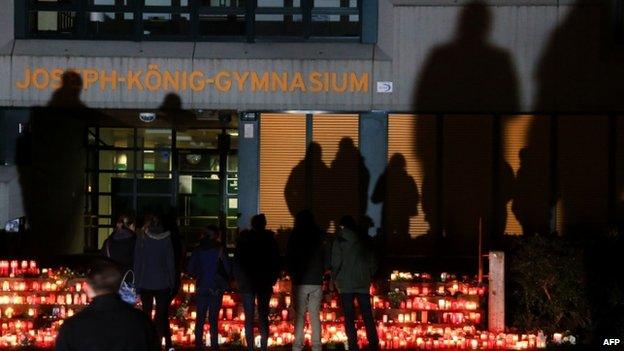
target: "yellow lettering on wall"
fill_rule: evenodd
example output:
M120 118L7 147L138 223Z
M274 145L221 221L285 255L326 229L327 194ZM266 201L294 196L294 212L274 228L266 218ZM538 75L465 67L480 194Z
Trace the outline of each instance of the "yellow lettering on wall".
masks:
M21 90L25 90L28 89L31 83L31 71L29 68L25 68L22 81L17 81L16 83L16 87Z
M182 91L186 91L188 88L188 74L186 71L182 71L182 76L181 81L182 87Z
M118 75L116 70L112 70L110 76L107 76L106 71L102 70L103 71L100 71L99 83L100 87L100 91L105 91L106 89L107 83L110 84L112 90L115 91L117 88L118 79Z
M230 79L230 73L227 71L220 71L215 77L215 86L218 91L224 92L228 92L231 88L232 82Z
M331 73L331 86L333 91L340 93L342 93L346 91L348 86L348 74L343 72L342 77L342 83L339 87L337 84L337 74L335 73Z
M51 71L51 88L54 89L58 89L62 84L62 78L63 70L59 68L57 68Z
M279 86L280 91L285 92L287 91L288 87L288 73L286 72L281 73L281 74L277 72L272 72L271 79L271 90L275 92L275 91L277 91L278 84Z
M161 89L162 83L162 76L157 64L150 64L146 73L144 77L144 85L148 90L153 92Z
M343 93L347 91L367 93L369 89L369 75L366 71L361 73L355 72L312 71L306 74L299 71L236 71L222 70L217 72L215 76L208 76L201 70L189 71L178 71L160 70L157 64L149 64L146 71L138 70L128 70L125 74L114 69L107 70L88 68L73 70L83 78L83 89L88 90L97 84L100 91L117 90L119 84L125 84L127 91L133 90L154 92L166 90L183 91L190 89L195 92L204 91L210 84L214 84L214 88L220 92L232 92L232 84L236 84L236 91L241 93L270 92L283 92L315 93L328 92ZM15 87L20 90L26 90L31 88L39 90L60 88L62 84L62 75L66 68L58 68L50 69L42 67L28 68L24 67L22 78L15 81Z
M189 85L192 91L200 91L204 90L206 83L204 77L204 73L201 71L192 71L189 77Z
M32 84L35 89L39 90L43 90L47 88L50 82L50 78L49 73L46 69L42 68L38 68L33 71Z
M310 73L309 78L311 86L310 91L314 93L316 93L321 92L323 88L323 84L320 79L322 75L320 72L314 71Z
M129 70L127 74L126 80L127 86L127 90L131 90L136 86L138 90L143 91L144 89L142 83L141 85L140 76L141 78L142 71L137 71L135 72L131 70Z
M176 70L174 74L173 74L168 70L163 73L163 88L166 90L171 89L176 91L180 90L180 76L179 71Z
M82 71L83 79L83 88L84 90L88 90L91 86L92 85L98 81L98 71L94 69L85 69Z
M364 72L359 80L358 77L356 73L351 71L350 76L350 91L353 92L368 92L369 82L369 77L368 73Z
M328 92L329 91L330 83L329 85L330 77L329 79L330 75L329 72L324 72L323 75L323 90L324 92Z
M296 72L293 77L289 90L291 92L297 89L301 91L301 92L305 92L306 91L306 87L302 77L302 74L300 72Z
M258 76L258 73L254 71L254 72L251 73L251 91L254 92L262 90L263 91L268 92L269 88L269 73L267 72L263 72L261 80Z
M236 71L234 72L233 73L234 77L237 83L237 87L239 92L243 92L245 88L245 84L248 77L250 73L247 71L242 72L242 76L241 73Z

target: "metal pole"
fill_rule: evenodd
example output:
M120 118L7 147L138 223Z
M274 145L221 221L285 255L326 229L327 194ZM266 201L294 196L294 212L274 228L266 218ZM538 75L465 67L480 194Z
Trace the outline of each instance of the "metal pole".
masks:
M479 220L478 231L478 253L477 257L478 261L478 284L481 284L483 280L483 267L482 246L482 219L480 216Z

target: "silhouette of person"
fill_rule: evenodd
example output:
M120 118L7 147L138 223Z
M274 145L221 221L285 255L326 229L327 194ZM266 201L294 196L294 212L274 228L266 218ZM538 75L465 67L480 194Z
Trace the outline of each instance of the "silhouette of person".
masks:
M509 198L509 180L500 180L498 189L492 189L493 178L500 175L492 173L492 155L493 121L491 117L465 116L446 116L443 123L443 142L438 144L433 130L439 131L439 124L427 118L417 118L415 125L415 148L419 155L423 169L422 207L431 229L437 236L438 248L452 253L475 254L477 250L479 223L481 219L485 243L490 235L499 235L504 228L505 200ZM478 112L485 113L518 111L518 85L511 58L508 53L490 43L488 38L491 28L491 14L486 5L478 0L465 6L460 13L455 38L449 43L436 47L428 57L416 87L415 106L417 111L450 113L455 112ZM502 175L508 174L509 166L501 159ZM439 154L428 151L433 148L445 154L440 163ZM493 212L500 216L496 221L492 217ZM492 202L493 192L497 194L497 198Z
M195 115L190 111L183 109L182 101L179 95L175 93L167 93L164 98L162 102L158 109L159 117L170 123L175 127L178 122L191 119L194 119Z
M471 112L495 111L516 112L518 107L518 85L511 58L508 53L488 42L488 38L491 28L491 15L486 5L479 1L474 1L465 6L461 12L454 41L435 48L426 61L417 89L416 103L419 111L460 112Z
M312 210L319 226L323 230L327 230L329 223L329 213L326 206L329 199L323 199L323 192L317 192L313 191L314 187L321 188L329 177L329 169L322 159L322 148L318 143L313 142L308 145L305 158L298 163L293 169L290 174L284 189L284 194L290 214L294 217L302 210L307 209Z
M410 218L414 216L418 215L418 204L420 200L417 185L415 181L406 171L406 160L402 154L396 152L391 158L385 171L379 179L375 187L372 197L372 203L383 203L382 214L382 231L387 241L387 245L394 251L401 251L409 246L410 232Z
M549 234L550 211L548 207L548 167L540 162L544 158L539 155L531 154L538 150L533 147L525 147L519 151L520 161L520 166L517 172L512 205L512 212L521 225L524 235ZM539 193L535 191L539 189Z
M17 154L27 161L18 165L19 179L25 212L31 230L23 251L36 255L52 255L84 250L82 239L84 234L80 220L83 216L85 191L84 172L86 168L84 144L85 131L88 121L98 117L99 112L89 108L81 102L80 95L83 87L81 75L73 71L65 71L61 77L61 86L53 92L46 106L32 108L27 133L19 138ZM48 244L41 245L42 241Z
M61 76L61 86L53 92L51 99L47 106L53 108L76 109L82 109L87 107L80 99L80 94L83 88L83 84L82 77L74 71L65 71Z
M577 232L582 235L595 230L605 230L607 226L609 173L608 166L608 119L595 116L574 117L562 116L549 119L535 119L528 131L528 154L533 155L550 152L551 131L556 131L557 148L554 162L555 174L542 171L551 167L547 159L540 162L527 163L520 171L534 178L541 176L541 182L533 184L525 182L521 185L526 193L540 203L540 211L546 211L548 217L540 213L533 218L524 218L525 222L530 220L528 227L539 227L541 231L561 229L568 233ZM617 2L605 2L595 3L579 0L572 7L552 34L538 63L536 79L537 84L534 111L568 111L602 113L622 110L624 106L624 85L620 84L624 76L624 56L620 46L615 43L612 28L613 9L609 6ZM554 228L553 219L556 204L560 199L562 205L555 211L560 211L562 228ZM618 194L624 187L624 182L617 181ZM524 213L530 209L523 208Z
M368 192L368 186L370 179L370 174L364 163L364 159L351 138L347 137L343 137L339 143L339 148L334 159L331 164L325 187L326 191L331 197L328 201L320 204L329 210L331 220L336 224L345 215L350 215L361 220L365 218L367 206Z

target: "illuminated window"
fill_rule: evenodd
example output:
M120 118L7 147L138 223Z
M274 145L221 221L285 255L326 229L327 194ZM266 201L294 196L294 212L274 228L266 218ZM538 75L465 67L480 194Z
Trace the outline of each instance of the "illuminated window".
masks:
M27 18L27 37L35 38L130 40L170 39L191 41L210 40L252 41L265 38L285 38L289 40L306 40L318 38L343 38L359 40L361 30L361 0L260 0L254 1L240 0L33 0L28 0L24 7L25 12L15 14Z

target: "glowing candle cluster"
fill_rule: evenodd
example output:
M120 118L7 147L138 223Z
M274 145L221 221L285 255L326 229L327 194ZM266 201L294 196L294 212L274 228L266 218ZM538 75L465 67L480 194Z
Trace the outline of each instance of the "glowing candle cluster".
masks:
M431 275L426 273L409 273L396 271L391 274L390 279L371 288L372 302L382 349L453 349L466 350L533 349L546 347L546 337L542 334L496 334L481 330L486 288L467 279L458 280L454 275L444 274L434 281ZM35 261L0 261L0 348L26 346L51 347L63 319L72 316L89 302L85 293L85 281L63 270L39 269ZM294 336L291 283L288 277L284 277L273 287L273 295L270 300L270 317L269 346L280 346L292 344ZM181 291L172 302L172 311L177 310L182 313L172 313L170 323L174 344L182 346L192 346L195 341L194 331L197 313L191 299L196 292L196 284L190 279L185 277L182 282ZM228 291L223 297L223 304L219 314L219 344L245 343L244 316L240 296ZM321 334L323 344L346 344L347 340L338 296L325 285L321 316L322 326ZM366 343L366 334L359 319L358 343L363 347ZM203 332L209 342L209 327L206 322ZM309 320L306 329L306 341L310 341ZM257 335L254 340L257 347L261 341ZM555 335L554 340L561 339L561 335Z
M39 275L40 271L37 265L36 261L30 260L31 261L25 260L10 260L0 260L0 277L12 277L28 275L31 276L35 276Z

